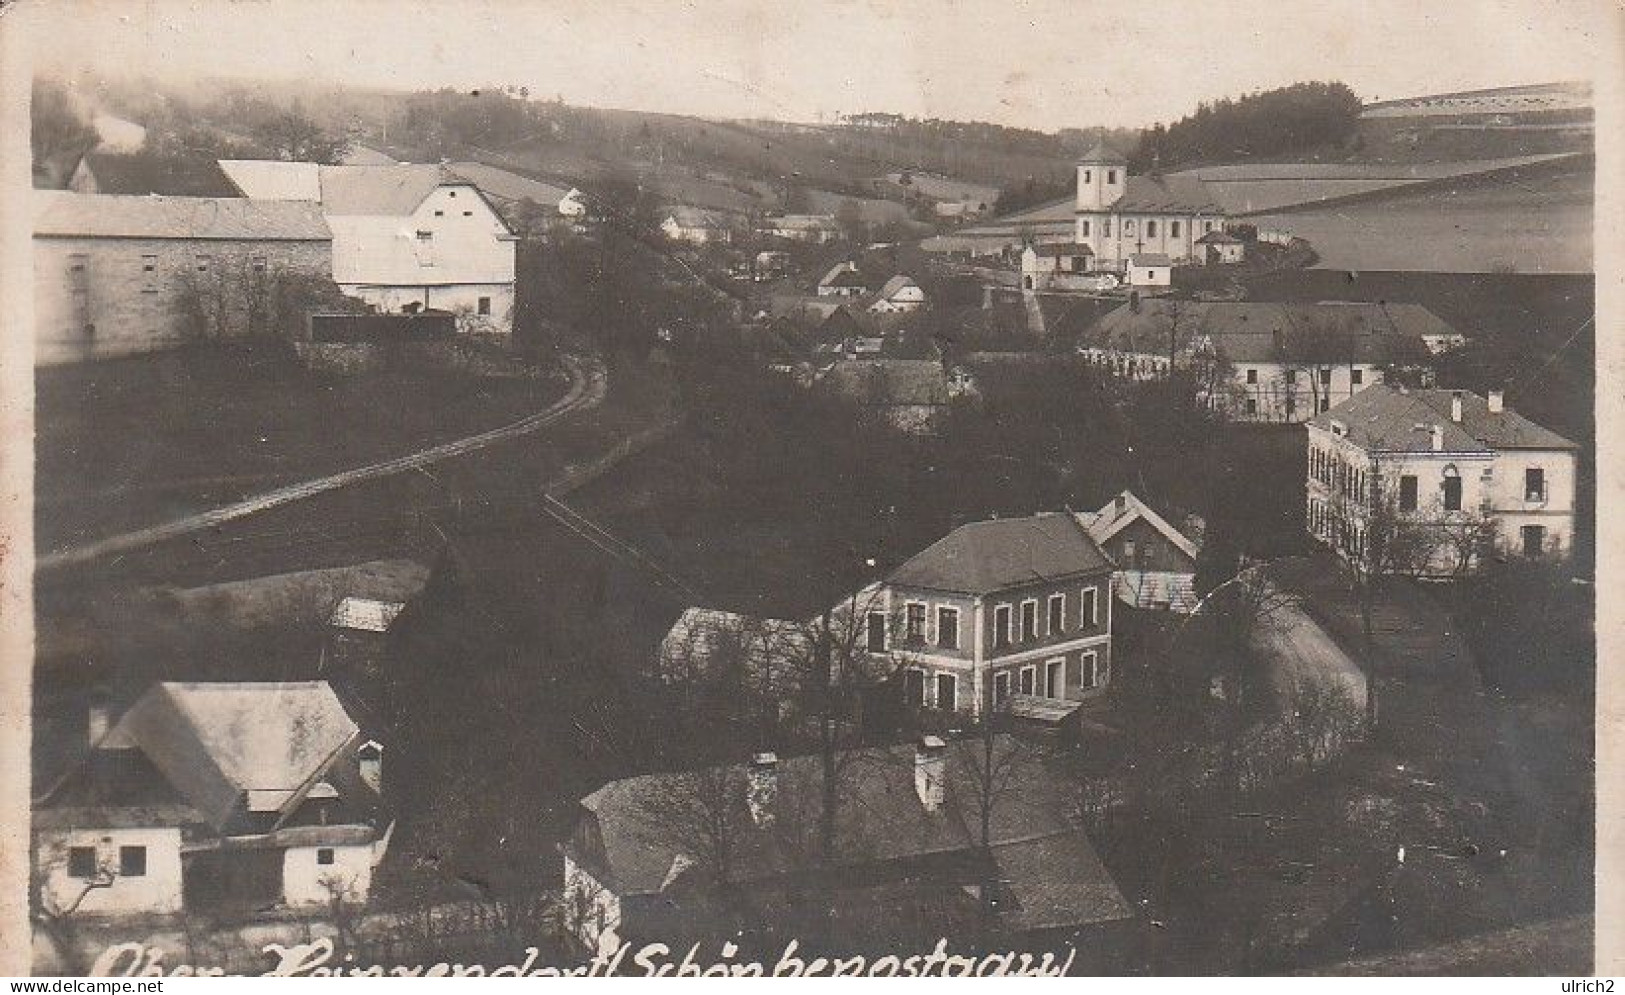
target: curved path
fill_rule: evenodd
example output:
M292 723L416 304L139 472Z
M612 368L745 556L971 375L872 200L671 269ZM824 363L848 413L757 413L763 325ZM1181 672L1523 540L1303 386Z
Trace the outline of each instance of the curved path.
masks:
M162 542L341 488L414 469L479 450L494 443L535 432L570 413L599 404L607 392L607 374L599 363L571 358L564 360L573 383L562 399L542 411L501 427L397 457L271 490L243 500L163 524L112 536L37 557L36 572L77 565Z

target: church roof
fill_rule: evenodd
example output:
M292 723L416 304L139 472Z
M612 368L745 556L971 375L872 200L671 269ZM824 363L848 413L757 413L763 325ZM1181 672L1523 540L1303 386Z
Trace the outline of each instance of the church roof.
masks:
M1103 139L1097 139L1093 145L1077 159L1078 163L1126 163L1126 158L1119 152L1107 145Z

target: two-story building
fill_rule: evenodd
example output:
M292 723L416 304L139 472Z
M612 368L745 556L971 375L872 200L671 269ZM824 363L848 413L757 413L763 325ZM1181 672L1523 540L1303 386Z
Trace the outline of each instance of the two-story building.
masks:
M1407 390L1378 385L1308 421L1307 522L1311 535L1348 557L1374 557L1373 568L1432 576L1456 576L1471 571L1488 552L1534 558L1563 556L1573 548L1577 445L1507 408L1499 391L1484 397L1462 390Z
M879 586L880 605L869 611L866 633L868 652L902 657L906 698L914 706L980 715L1020 698L1069 709L1104 692L1111 676L1112 564L1080 522L1070 513L1046 513L1026 517L989 520L962 525L897 568Z
M1160 299L1129 302L1101 317L1083 335L1077 351L1094 361L1133 379L1165 376L1170 363L1202 365L1211 375L1210 402L1235 420L1263 422L1303 422L1381 381L1388 369L1404 368L1430 375L1431 342L1458 334L1424 306L1404 303L1323 302L1319 303L1209 302Z
M57 915L156 915L204 911L242 911L366 902L375 866L386 852L391 826L383 800L382 746L365 735L326 682L159 683L153 686L116 719L99 704L88 715L88 753L33 804L33 860L38 902Z
M1174 263L1205 260L1205 246L1198 244L1201 237L1222 229L1227 215L1195 173L1129 176L1125 157L1101 142L1078 159L1073 243L1089 247L1094 267L1120 271L1132 255L1157 254L1167 256Z
M197 323L207 321L209 335L265 334L271 287L282 273L327 278L333 265L333 236L318 207L310 203L259 201L235 198L102 195L36 190L33 240L37 363L46 364L112 357L175 346L205 332Z
M1113 577L1117 598L1130 606L1146 609L1188 612L1197 604L1194 582L1200 546L1197 541L1175 527L1132 492L1124 490L1098 511L1077 513L1077 517L1104 552L1118 565Z
M332 232L332 277L342 290L389 314L441 310L456 313L460 332L506 336L512 332L515 277L515 234L475 184L438 164L336 165L252 160L223 160L220 165L246 196L256 201L295 200L317 202Z

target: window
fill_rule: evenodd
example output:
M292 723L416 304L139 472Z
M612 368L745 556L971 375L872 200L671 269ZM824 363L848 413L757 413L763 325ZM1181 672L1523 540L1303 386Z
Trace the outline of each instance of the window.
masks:
M201 254L196 256L195 260L197 272L204 273L209 271L212 258L208 255Z
M1147 237L1156 237L1157 224L1155 220L1146 220L1146 233Z
M1400 480L1399 505L1401 511L1415 511L1418 506L1418 478L1413 475L1401 475Z
M1460 476L1448 475L1443 479L1443 498L1445 511L1460 511L1462 507L1462 482Z
M1102 219L1102 237L1111 237L1112 231L1112 224L1110 216Z
M462 212L464 217L472 217L474 212L466 210Z
M1092 183L1092 170L1084 170L1083 177L1083 182L1087 185Z
M1258 370L1249 368L1245 372L1246 383L1251 384L1258 384Z
M1546 501L1546 491L1543 468L1525 468L1525 501Z
M939 647L949 649L959 649L959 611L954 608L940 607L938 611L937 630L937 643Z
M1330 405L1330 399L1323 397L1318 399L1317 406L1318 413L1323 413L1329 411Z
M1297 381L1297 370L1293 369L1288 369L1284 371L1285 381L1288 385L1295 385Z
M152 273L156 272L157 266L157 254L143 254L141 258L142 260L142 269L144 273Z
M1123 232L1126 236L1134 234L1136 229L1136 223L1134 219L1125 219L1123 222Z
M904 671L904 687L905 703L911 708L922 708L925 704L925 695L926 689L924 672L919 668L909 668Z
M994 682L994 704L1002 703L1010 696L1010 676L1007 671L996 674Z
M1090 587L1082 590L1080 609L1080 627L1093 627L1099 623L1098 613L1097 588Z
M1020 693L1024 695L1032 695L1036 693L1036 678L1037 670L1036 666L1029 665L1021 668L1019 680Z
M1247 398L1244 405L1245 413L1249 415L1256 415L1258 410L1257 400L1253 398Z
M1536 525L1528 525L1522 527L1520 531L1523 556L1531 558L1539 558L1544 551L1546 530L1544 526Z
M868 613L866 632L866 647L869 652L880 653L886 651L886 636L887 620L885 612L873 611Z
M957 678L951 674L939 674L936 679L937 708L947 711L954 711L957 706Z
M1029 600L1023 602L1021 606L1021 637L1024 642L1036 641L1037 637L1037 601Z
M1087 651L1082 654L1081 661L1081 674L1083 686L1087 688L1094 688L1100 686L1100 672L1097 652Z
M1000 605L995 608L994 643L994 648L1004 648L1011 645L1011 637L1012 610L1010 605Z
M1176 238L1180 237L1181 233L1181 223L1176 220L1170 222L1170 236Z
M912 645L918 645L923 643L925 639L926 617L926 606L922 603L908 603L905 609L905 633L908 643Z
M1117 174L1116 170L1107 170L1107 184L1117 184Z
M97 877L97 856L95 847L74 846L69 848L68 857L68 873L70 877L85 879Z
M1330 385L1331 381L1332 371L1331 367L1322 367L1319 371L1319 377L1321 385Z
M477 299L477 314L487 316L491 314L491 298L488 296L482 296Z
M1136 542L1132 539L1125 539L1122 546L1124 565L1130 567L1134 567L1136 560L1138 551Z
M432 242L434 235L433 231L426 230L419 230L415 233L418 241L423 242Z
M450 198L455 198L457 195L457 191L453 190L447 192Z
M435 217L443 217L445 212L442 210L435 210L433 213Z
M1065 658L1056 658L1046 661L1045 667L1046 675L1045 694L1052 699L1062 699L1065 695Z
M1213 221L1203 221L1203 229L1204 233L1210 233L1213 229Z
M143 846L120 846L120 876L135 877L145 876L147 872L147 848Z
M88 268L88 254L75 253L69 256L69 273L85 273Z
M1087 219L1080 220L1080 233L1081 237L1086 238L1090 237L1091 232L1090 228L1091 222Z
M335 864L335 852L333 848L317 848L316 860L317 864L323 866L329 866Z
M1359 386L1363 384L1364 369L1355 367L1350 370L1350 381L1353 386Z
M1064 627L1064 594L1054 594L1049 597L1047 604L1047 633L1053 635L1062 632Z

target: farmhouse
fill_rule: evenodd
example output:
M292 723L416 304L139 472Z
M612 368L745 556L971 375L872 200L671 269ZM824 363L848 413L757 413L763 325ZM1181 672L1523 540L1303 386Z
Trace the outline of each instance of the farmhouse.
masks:
M1535 558L1564 557L1573 547L1577 445L1508 409L1499 391L1485 397L1463 390L1411 390L1378 384L1308 421L1308 525L1311 535L1347 557L1376 557L1376 569L1436 576L1458 576L1475 568L1483 556L1494 553Z
M328 905L335 899L365 902L375 866L387 848L389 821L382 797L382 747L363 733L326 682L289 683L159 683L142 695L114 724L102 708L93 708L88 724L89 752L34 805L33 859L39 902L56 913L88 915L169 914L185 911L255 911L282 906Z
M1208 265L1233 264L1244 261L1245 243L1239 238L1224 230L1214 230L1207 233L1197 240L1197 244L1203 247L1201 251L1201 261Z
M692 207L679 206L670 211L660 225L662 233L670 240L697 246L709 244L726 244L731 241L731 231L722 216L714 212Z
M1077 517L1100 548L1117 564L1112 583L1118 599L1134 608L1189 612L1197 603L1194 583L1199 545L1167 521L1132 492L1125 490L1098 511L1078 513Z
M821 277L816 288L816 295L822 297L846 297L851 298L862 297L868 293L867 282L859 271L855 262L848 260L834 265Z
M848 398L884 418L902 431L924 435L934 431L952 399L952 390L940 360L881 358L885 340L859 338L843 343L842 347L851 358L839 359L820 375L816 386Z
M506 336L512 332L516 237L475 184L438 165L333 166L288 162L225 160L220 165L247 196L256 200L291 199L317 202L333 233L332 276L341 289L389 314L435 309L456 313L460 332Z
M948 935L973 925L991 909L1002 929L1018 934L1089 928L1131 918L1133 913L1074 817L1076 787L1037 753L1006 734L987 746L999 772L997 793L989 791L982 741L950 743L931 735L911 744L843 751L836 757L842 774L828 848L835 867L814 868L807 827L819 825L825 778L820 758L756 754L749 763L613 780L581 800L574 833L562 846L567 917L577 939L592 950L605 930L635 941L714 935L741 928L798 933L806 915L895 928L884 909L909 909L904 920ZM786 895L808 892L795 882L809 873L823 874L830 888L815 910Z
M876 314L910 312L922 308L927 302L925 291L910 277L899 274L888 279L867 306L868 312Z
M840 225L832 215L785 214L764 219L758 230L763 234L787 240L825 244L839 237L841 233Z
M879 605L868 613L867 646L870 652L903 658L906 696L911 705L978 715L1005 706L1014 714L1070 714L1084 701L1102 695L1110 680L1112 563L1080 521L1069 513L1047 513L1022 518L996 519L963 525L901 565L880 584Z
M1078 159L1073 242L1090 246L1096 268L1120 269L1132 255L1156 254L1180 263L1202 257L1195 240L1223 227L1226 213L1195 174L1129 176L1124 156L1100 142Z
M1301 422L1381 380L1387 367L1410 367L1426 372L1432 338L1454 336L1454 330L1426 308L1412 304L1348 303L1286 304L1156 300L1128 303L1099 318L1082 336L1078 351L1124 376L1142 378L1165 375L1170 359L1208 374L1211 402L1235 418L1251 421Z
M263 322L269 288L284 274L326 279L333 265L331 232L318 207L308 203L225 198L89 195L58 191L36 191L33 241L37 364L48 364L110 357L164 348L184 342L202 319L230 336L256 331L256 315ZM192 313L207 304L210 313Z

